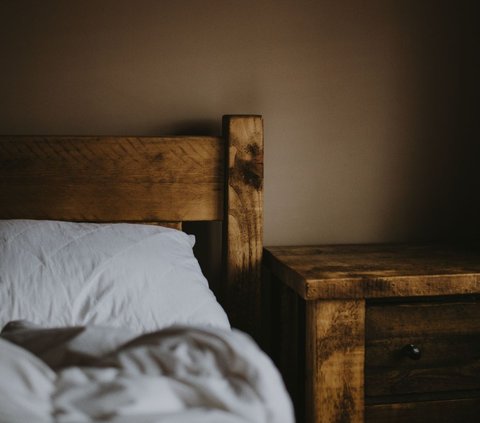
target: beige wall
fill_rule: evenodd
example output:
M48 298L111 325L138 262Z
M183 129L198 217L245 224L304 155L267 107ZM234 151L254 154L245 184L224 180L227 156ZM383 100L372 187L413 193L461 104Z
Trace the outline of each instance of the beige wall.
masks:
M265 120L265 244L396 241L466 237L480 234L476 220L478 179L472 154L479 151L465 122L476 122L466 101L470 90L466 75L473 80L469 56L476 45L465 41L469 31L462 31L469 10L450 1L346 0L313 1L251 0L118 0L36 1L0 1L1 76L0 81L0 133L97 134L157 134L195 132L219 133L222 113L263 113Z

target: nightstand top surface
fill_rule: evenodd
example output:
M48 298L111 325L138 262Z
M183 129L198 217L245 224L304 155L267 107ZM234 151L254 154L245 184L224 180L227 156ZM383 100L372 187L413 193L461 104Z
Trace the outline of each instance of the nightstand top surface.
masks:
M472 294L480 293L480 249L478 245L471 246L385 244L366 244L361 245L292 246L284 247L266 247L264 256L266 265L278 278L291 287L307 300L325 298L354 298Z

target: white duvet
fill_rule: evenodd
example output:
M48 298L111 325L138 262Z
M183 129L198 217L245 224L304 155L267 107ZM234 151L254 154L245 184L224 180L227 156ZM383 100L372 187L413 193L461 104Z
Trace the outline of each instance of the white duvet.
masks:
M238 423L243 422L288 423L293 422L292 406L280 377L270 360L245 334L235 331L177 326L137 337L131 332L116 328L80 327L53 329L42 329L24 323L12 323L5 328L0 338L0 423L47 422L70 423L94 422L139 423Z
M178 324L197 324L225 328L230 328L227 316L210 289L193 252L194 237L177 230L150 225L128 224L107 224L30 220L0 220L0 327L11 320L24 319L49 327L103 325L132 328L139 334Z

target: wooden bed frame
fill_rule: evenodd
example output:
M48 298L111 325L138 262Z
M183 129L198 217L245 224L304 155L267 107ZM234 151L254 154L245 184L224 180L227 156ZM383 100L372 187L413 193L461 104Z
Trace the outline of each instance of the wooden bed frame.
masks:
M0 136L0 219L40 219L94 222L127 222L161 224L181 228L184 221L222 221L223 253L221 290L215 294L226 310L233 326L242 329L258 340L260 335L261 271L263 209L263 121L261 116L223 116L223 132L221 137L193 136L162 137L58 136Z

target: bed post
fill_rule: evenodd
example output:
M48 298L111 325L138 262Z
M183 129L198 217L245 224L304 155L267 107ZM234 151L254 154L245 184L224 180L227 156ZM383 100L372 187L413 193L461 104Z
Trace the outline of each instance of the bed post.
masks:
M263 242L263 120L261 116L228 115L223 117L223 136L225 140L226 169L225 200L225 207L223 225L223 276L221 298L233 327L243 330L259 341L261 325L261 266Z

